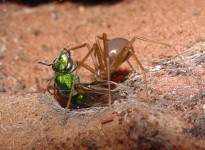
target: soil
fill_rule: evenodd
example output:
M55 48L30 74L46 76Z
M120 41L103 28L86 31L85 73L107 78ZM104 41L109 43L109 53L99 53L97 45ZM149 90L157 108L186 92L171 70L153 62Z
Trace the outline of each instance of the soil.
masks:
M75 1L35 3L24 3L23 1L0 3L0 112L0 149L205 149L205 50L205 13L204 9L205 1L185 0L178 1L166 0L128 0L126 1L113 1L109 3L103 0L96 3L85 1ZM117 88L117 92L112 95L113 103L110 110L108 104L79 109L66 110L60 106L53 96L45 91L49 80L54 74L52 68L38 64L39 60L51 64L63 48L77 46L84 43L94 44L96 36L100 36L105 32L109 38L122 37L131 40L135 35L171 44L180 53L181 59L173 48L140 40L136 40L133 45L137 56L147 71L149 99L146 99L143 76L136 62L131 57L130 62L134 67L130 72L125 81L121 82ZM84 69L80 69L79 75L82 82L90 82L94 80L93 75ZM83 48L72 52L73 60L80 60L87 54L87 49ZM120 69L130 70L130 66L125 63ZM92 67L91 58L85 62Z

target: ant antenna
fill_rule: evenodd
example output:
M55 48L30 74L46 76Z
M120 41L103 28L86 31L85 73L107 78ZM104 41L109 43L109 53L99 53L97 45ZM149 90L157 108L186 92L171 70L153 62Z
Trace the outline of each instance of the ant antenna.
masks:
M53 64L49 64L42 62L38 62L38 64L40 64L48 66L52 66L54 64L52 63Z
M64 50L68 51L70 47L70 44L68 45L62 49L64 49Z

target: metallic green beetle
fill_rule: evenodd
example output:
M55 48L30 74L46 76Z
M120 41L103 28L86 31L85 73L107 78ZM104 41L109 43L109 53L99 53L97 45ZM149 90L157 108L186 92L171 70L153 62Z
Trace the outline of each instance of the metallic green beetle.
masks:
M89 93L102 94L108 94L108 89L103 87L107 86L107 81L95 81L91 83L82 83L80 82L80 78L79 76L75 76L73 72L75 71L78 65L78 63L72 60L70 52L65 49L63 49L60 53L60 55L54 60L52 64L48 64L43 62L39 62L37 63L42 64L48 66L52 66L52 68L55 72L54 76L50 81L48 86L47 87L47 91L52 94L52 92L50 92L49 86L52 80L54 80L54 86L52 86L52 89L54 89L54 98L56 93L55 91L57 90L57 94L59 93L61 97L68 98L69 95L73 84L75 79L75 84L74 89L72 95L73 95L72 100L73 98L72 103L78 105L82 104L84 99L85 99L85 94Z

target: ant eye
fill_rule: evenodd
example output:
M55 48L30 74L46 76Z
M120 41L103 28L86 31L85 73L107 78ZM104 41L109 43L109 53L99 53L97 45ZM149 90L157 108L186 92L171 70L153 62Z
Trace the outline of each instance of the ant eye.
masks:
M68 61L66 69L67 72L73 72L74 71L76 67L71 57L68 57Z

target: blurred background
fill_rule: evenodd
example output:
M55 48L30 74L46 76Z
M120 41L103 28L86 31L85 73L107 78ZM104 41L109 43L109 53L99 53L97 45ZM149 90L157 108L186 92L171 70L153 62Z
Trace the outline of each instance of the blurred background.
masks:
M83 0L72 0L68 1L62 0L58 1L46 0L38 0L34 1L28 0L3 0L0 4L0 92L14 94L23 93L38 92L42 91L46 88L47 82L53 75L52 68L37 64L41 60L50 63L57 57L62 49L68 46L76 46L86 42L92 45L95 41L95 36L107 33L108 38L122 37L130 40L136 35L158 40L172 44L181 52L191 46L198 41L203 41L205 28L204 10L205 2L192 0L186 1L158 0L153 1L145 0ZM177 55L173 51L165 47L141 41L135 41L134 46L137 55L145 67L149 67L153 61L162 58L170 57ZM93 76L88 71L81 69L80 75L82 82L88 82L92 80ZM73 59L80 61L85 55L87 49L83 48L73 53ZM86 63L92 66L89 58ZM135 62L131 60L134 66L138 66ZM129 68L125 64L124 68Z

